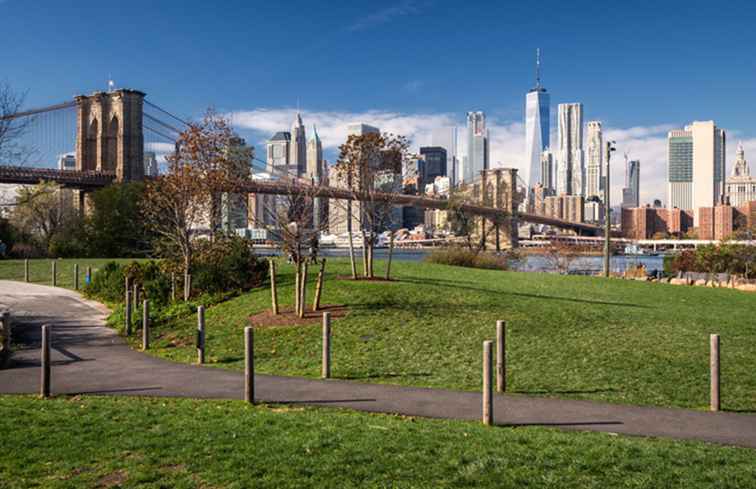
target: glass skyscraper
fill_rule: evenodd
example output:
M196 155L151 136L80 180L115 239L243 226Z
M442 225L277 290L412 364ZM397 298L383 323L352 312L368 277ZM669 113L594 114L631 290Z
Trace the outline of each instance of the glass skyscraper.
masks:
M526 136L526 160L529 172L528 185L531 190L536 184L540 183L544 186L548 186L540 172L541 154L549 147L550 123L550 97L545 88L540 85L540 49L537 53L536 76L536 86L526 94L526 118L525 122Z
M463 183L470 183L479 176L481 171L489 169L489 157L488 132L486 128L485 118L485 114L480 111L467 113L467 118L468 144L467 149L468 157L464 165L462 179Z

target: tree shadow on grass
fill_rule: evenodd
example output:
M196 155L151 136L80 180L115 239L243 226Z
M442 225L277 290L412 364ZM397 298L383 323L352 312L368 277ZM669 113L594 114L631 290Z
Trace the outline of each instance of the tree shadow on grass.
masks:
M486 289L486 288L467 286L463 285L459 282L440 279L431 279L412 277L401 277L398 282L407 282L420 285L430 285L455 289L456 290L467 290L497 295L498 297L505 295L528 298L563 301L588 304L640 308L650 308L649 306L637 304L617 302L590 300L568 297L564 297L525 293Z
M392 378L401 378L412 377L414 378L427 377L431 376L431 373L423 372L417 373L404 373L400 374L390 373L378 373L359 375L361 374L345 375L341 375L336 378L344 380L362 380L369 379Z
M612 393L620 392L619 390L614 388L595 388L597 389L567 390L548 390L544 389L526 390L514 390L510 392L512 393L530 395L551 395L558 394L562 395L583 394Z

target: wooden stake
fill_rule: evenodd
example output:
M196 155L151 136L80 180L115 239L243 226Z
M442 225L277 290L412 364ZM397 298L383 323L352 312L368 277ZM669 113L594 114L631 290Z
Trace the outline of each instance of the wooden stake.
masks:
M24 261L24 274L25 282L29 282L30 280L29 267L29 261L30 260L26 259Z
M313 311L318 311L320 307L320 304L323 286L326 261L326 259L322 257L319 271L317 277L315 295L313 303Z
M308 264L306 260L302 267L302 276L300 284L301 286L301 297L299 303L299 309L298 314L300 318L304 317L305 310L306 296L306 291L308 271Z
M272 311L274 315L278 315L279 311L278 304L277 285L276 280L276 267L275 260L271 258L269 261L270 277L271 289Z
M57 286L57 263L54 259L52 262L52 286L55 287Z
M142 312L143 316L142 323L142 350L148 350L149 348L149 304L148 300L144 300Z
M197 348L198 358L197 362L201 365L204 364L205 358L205 310L204 306L200 305L197 311L198 318L197 335Z
M41 397L46 398L50 396L51 392L51 376L50 353L51 331L51 327L48 325L43 325L42 328L41 363L41 388L40 393Z
M79 266L78 264L74 264L74 289L78 291L79 289Z

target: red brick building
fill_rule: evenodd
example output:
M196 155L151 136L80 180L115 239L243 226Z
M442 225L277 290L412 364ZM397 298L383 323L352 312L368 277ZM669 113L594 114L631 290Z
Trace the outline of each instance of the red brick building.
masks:
M622 208L622 235L630 239L651 239L657 233L679 236L693 228L693 212L684 210L646 207L639 208ZM740 229L750 229L756 227L756 201L750 201L736 208L729 205L722 205L699 208L699 225L696 231L698 239L709 240L724 240Z

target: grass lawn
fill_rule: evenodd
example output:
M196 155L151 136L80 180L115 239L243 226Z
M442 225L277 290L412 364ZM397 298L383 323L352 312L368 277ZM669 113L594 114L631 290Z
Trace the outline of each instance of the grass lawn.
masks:
M3 435L3 453L0 457L0 488L82 488L86 487L235 488L449 487L534 488L751 488L756 477L755 451L700 443L624 437L595 433L568 433L542 428L487 428L477 423L406 418L326 409L248 406L239 401L115 398L57 398L46 402L28 397L0 396L0 431Z
M495 320L508 320L507 348L510 391L527 394L592 399L621 403L698 408L708 407L709 333L721 333L723 409L756 412L756 295L733 290L698 288L574 276L478 270L410 262L396 262L393 267L397 281L389 283L337 280L335 275L348 275L348 261L331 259L322 303L350 305L350 315L333 323L333 376L344 379L471 390L480 389L482 340L495 338ZM262 328L255 331L256 368L263 373L316 377L320 375L320 326ZM257 290L208 309L207 314L207 360L211 366L243 369L243 330L249 316L271 306L268 288ZM171 325L156 325L152 354L183 362L195 362L194 337L196 318L190 317ZM292 304L293 268L282 265L280 299L284 304ZM307 287L311 300L314 286Z
M126 263L134 261L133 259L33 259L29 260L30 283L52 286L52 264L54 260L57 264L57 286L65 288L74 289L74 264L79 264L79 279L80 287L84 286L87 267L92 267L93 271L111 261ZM9 280L24 281L24 260L0 260L0 279Z

